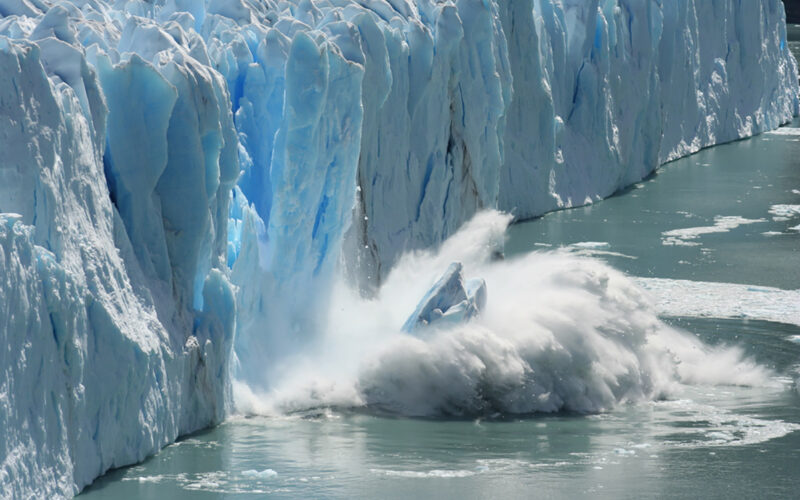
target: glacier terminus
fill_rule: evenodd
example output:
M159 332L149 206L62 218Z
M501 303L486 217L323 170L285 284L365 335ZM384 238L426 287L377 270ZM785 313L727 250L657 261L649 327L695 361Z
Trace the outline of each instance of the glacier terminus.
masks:
M438 324L462 323L480 314L497 289L491 282L515 282L514 272L501 261L496 269L469 263L500 261L505 225L556 210L592 204L647 177L662 164L715 145L773 130L800 113L797 63L788 48L784 6L777 0L0 0L0 498L70 498L109 469L142 461L181 436L219 423L234 410L234 384L245 384L251 392L270 391L282 366L324 330L343 275L356 295L368 297L408 287L392 270L404 264L429 280L398 317L395 327L421 339ZM653 318L636 315L635 289L614 271L547 259L524 264L544 280L568 279L567 288L598 290L579 307L596 312L609 301L607 323L619 328L629 391L573 378L583 393L540 389L537 401L526 401L511 389L495 402L506 411L598 411L633 394L650 394L658 384L642 332L662 331ZM450 396L426 407L384 391L392 376L373 366L371 382L360 382L359 401L420 416L452 411ZM466 332L444 350L506 349L505 345L476 346ZM418 257L449 243L460 260ZM523 381L528 358L509 356ZM483 326L501 328L490 310ZM634 318L621 327L611 314ZM511 299L504 314L516 315Z

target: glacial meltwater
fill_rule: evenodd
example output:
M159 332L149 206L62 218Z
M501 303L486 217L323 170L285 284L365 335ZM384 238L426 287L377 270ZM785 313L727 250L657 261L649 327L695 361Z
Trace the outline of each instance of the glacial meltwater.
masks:
M80 496L85 499L180 498L696 498L795 498L800 490L800 284L800 121L788 127L750 139L713 148L663 166L656 175L611 198L591 206L558 212L510 227L505 247L506 261L524 253L577 255L603 260L633 277L666 322L687 331L711 346L732 346L770 375L756 385L725 385L727 373L715 374L715 384L681 384L674 391L650 400L632 400L602 412L511 415L499 412L476 418L401 418L366 409L350 410L322 406L269 416L234 417L216 428L184 438L139 465L118 469L100 478Z

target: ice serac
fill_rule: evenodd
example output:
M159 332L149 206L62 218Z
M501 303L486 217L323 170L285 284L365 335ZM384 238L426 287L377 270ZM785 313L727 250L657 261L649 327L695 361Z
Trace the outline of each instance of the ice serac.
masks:
M229 398L228 368L253 387L268 390L283 362L313 339L325 317L340 261L366 294L374 293L402 252L440 244L479 210L498 208L522 218L595 201L647 175L661 164L704 147L778 127L799 111L797 65L788 49L781 1L697 0L132 0L0 0L0 383L0 496L70 496L108 468L136 462L182 434L220 420Z

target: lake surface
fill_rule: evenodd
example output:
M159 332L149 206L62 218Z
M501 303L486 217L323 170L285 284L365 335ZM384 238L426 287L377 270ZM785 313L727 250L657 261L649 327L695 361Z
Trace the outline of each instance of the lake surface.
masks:
M800 396L793 380L800 371L800 330L789 311L786 323L761 321L758 308L739 318L721 319L684 317L679 310L666 320L699 336L709 344L735 344L776 374L771 387L690 386L670 400L624 405L600 415L555 415L483 420L434 420L378 417L356 412L315 411L278 418L235 418L214 429L183 439L140 465L113 471L95 482L81 497L88 500L147 498L459 498L791 498L800 490ZM560 212L511 227L506 255L557 248L601 258L648 284L687 280L732 288L732 293L765 293L766 287L788 290L800 289L800 150L800 121L788 129L707 150L662 167L657 174L615 197L592 206ZM798 305L777 302L778 310Z

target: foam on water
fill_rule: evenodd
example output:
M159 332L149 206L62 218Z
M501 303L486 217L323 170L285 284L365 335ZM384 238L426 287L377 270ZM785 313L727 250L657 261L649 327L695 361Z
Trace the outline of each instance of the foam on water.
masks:
M580 242L562 247L562 249L567 251L574 255L588 257L596 257L600 258L607 257L615 257L636 260L638 257L608 250L610 244L603 242Z
M662 233L662 244L669 246L698 246L701 244L695 241L703 235L708 234L728 232L740 226L750 224L766 222L766 219L749 219L737 216L719 216L715 217L713 226L706 226L685 228L666 231Z
M800 128L788 127L782 127L769 132L767 134L774 135L780 135L795 136L800 135Z
M377 474L388 476L408 478L418 479L433 478L461 478L473 476L480 471L468 470L442 470L436 469L427 471L372 469L369 472Z
M415 416L519 414L562 411L599 412L624 402L669 396L680 383L763 385L770 383L770 372L745 359L739 349L707 347L694 337L666 325L657 318L658 311L634 281L598 260L577 256L566 250L533 253L508 260L492 260L502 246L509 217L497 212L483 212L435 251L409 253L401 258L375 299L364 299L351 292L344 282L339 284L324 330L313 344L282 365L286 367L269 393L256 393L239 383L235 392L240 412L270 414L322 407L366 407L383 412ZM466 278L485 278L489 297L484 313L470 322L432 329L416 336L401 333L401 325L427 290L451 262L462 262Z
M681 399L679 400L654 403L664 410L660 415L667 420L660 422L668 429L672 427L671 432L678 428L683 438L678 442L671 443L670 446L689 448L716 446L735 446L752 445L778 438L800 429L800 425L779 420L770 420L741 415L711 405L699 403L691 399Z
M636 283L647 291L655 302L655 308L660 316L681 316L719 318L742 318L792 324L800 326L800 290L784 290L776 288L726 283L715 283L655 278L635 278Z
M574 247L579 248L592 249L603 248L607 248L611 245L607 242L599 242L587 241L585 242L579 242L572 245Z
M268 469L260 472L252 470L247 470L240 472L234 472L221 470L202 473L188 473L166 474L124 477L122 481L137 481L141 483L161 483L174 484L185 491L224 494L260 494L264 495L280 493L282 489L269 484L269 480L275 477L278 473L265 475L261 474L272 470Z
M800 205L782 204L770 206L769 213L774 216L774 220L788 220L800 216Z

